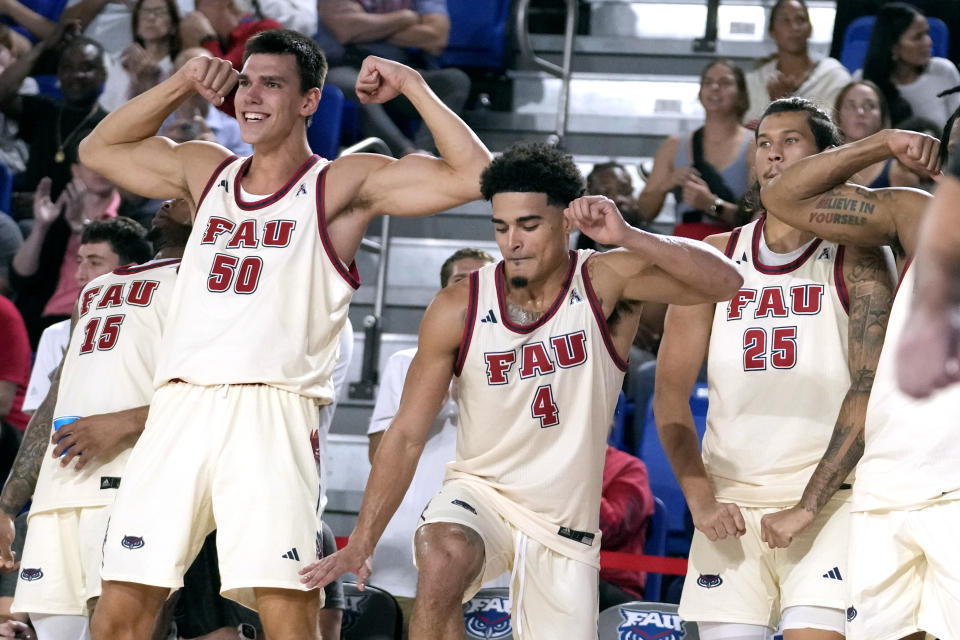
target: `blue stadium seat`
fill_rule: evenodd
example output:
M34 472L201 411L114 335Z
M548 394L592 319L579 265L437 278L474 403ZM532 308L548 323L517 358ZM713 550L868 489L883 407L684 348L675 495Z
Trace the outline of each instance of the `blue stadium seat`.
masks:
M861 16L850 23L845 31L840 57L840 62L852 73L862 68L875 20L875 16ZM933 47L932 56L948 58L949 42L949 32L944 22L936 17L928 17L931 37L933 41Z
M697 623L682 620L677 613L677 604L634 601L610 607L600 613L598 623L598 640L611 640L656 638L662 640L700 640Z
M13 184L13 173L10 168L0 163L0 212L10 215L12 186Z
M400 640L402 632L402 613L394 597L384 590L368 585L361 592L354 582L343 582L345 605L341 626L341 640Z
M692 534L692 530L688 522L687 507L682 491L675 477L656 431L656 424L653 412L653 403L652 398L647 409L640 457L647 466L652 492L665 503L668 536L667 554L686 554L689 550L689 539ZM708 397L707 384L698 382L693 389L690 404L698 434L701 442L705 431Z
M59 86L59 82L56 74L43 74L32 76L37 83L39 94L48 96L58 100L63 100Z
M332 160L336 159L339 149L341 127L345 99L341 90L330 83L326 83L323 88L321 98L308 130L308 140L311 150L322 157Z
M508 589L503 587L481 589L472 599L463 605L464 619L466 631L466 637L470 640L481 640L495 637L499 640L512 640L513 636L510 616L511 604Z
M613 424L608 439L608 444L615 448L633 455L635 453L626 449L625 440L625 431L627 407L627 402L625 394L622 390L619 395L613 418Z
M440 58L440 65L489 69L503 69L505 56L508 23L510 18L511 0L448 0L448 8L451 24L448 46Z
M667 530L666 508L662 500L654 496L655 509L649 525L648 535L644 548L644 554L654 556L664 556L666 552ZM650 601L659 601L662 582L662 574L649 572L648 571L644 588L644 599Z

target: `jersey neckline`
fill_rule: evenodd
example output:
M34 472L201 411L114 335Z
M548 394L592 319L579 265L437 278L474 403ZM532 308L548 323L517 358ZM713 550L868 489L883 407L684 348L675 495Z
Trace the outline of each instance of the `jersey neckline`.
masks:
M756 222L751 242L751 251L755 268L760 272L766 274L784 274L794 271L804 264L817 250L822 242L822 239L816 238L811 241L809 245L803 253L791 262L781 265L766 265L761 262L759 248L764 226L766 219L766 214Z
M578 260L578 254L570 249L568 253L569 261L568 270L559 294L545 313L536 321L528 325L517 324L510 320L506 307L506 298L504 290L505 264L503 260L497 264L494 274L495 279L497 299L501 317L505 327L516 333L525 334L533 331L548 322L555 314L566 296L573 278Z
M279 191L256 200L245 203L241 198L240 194L241 188L240 183L252 164L253 156L244 159L234 178L234 197L235 203L241 210L250 211L266 207L280 200L309 170L315 164L320 160L320 156L312 154L301 166Z

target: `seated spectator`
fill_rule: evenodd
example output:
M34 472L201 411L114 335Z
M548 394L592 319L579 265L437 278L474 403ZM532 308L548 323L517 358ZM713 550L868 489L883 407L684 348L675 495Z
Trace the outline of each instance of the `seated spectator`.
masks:
M638 554L643 554L650 521L655 509L646 467L642 461L631 455L608 446L603 474L600 512L601 550ZM599 607L601 611L611 606L635 600L643 600L643 592L646 579L646 572L615 569L600 569Z
M19 137L17 122L0 113L0 163L6 166L15 174L25 170L29 152L27 144ZM0 25L0 73L12 64L14 60L30 51L29 44L24 48L18 46L16 34L4 25ZM39 91L36 81L32 78L26 78L17 92L23 95L34 95Z
M363 58L372 55L394 60L418 69L429 86L450 109L460 115L469 95L470 78L460 69L437 68L435 60L447 46L450 28L446 0L319 0L320 26L316 37L327 56L330 67L327 77L328 82L340 88L349 100L356 102L355 83ZM386 104L359 104L359 126L361 137L372 136L383 139L397 157L422 150L436 152L430 131L421 125L411 139L391 117L401 118L409 122L419 120L417 113L403 96Z
M259 13L280 23L286 28L313 37L318 29L318 0L256 0L255 4L259 9Z
M52 198L49 178L40 182L34 196L34 219L31 231L12 262L12 284L18 292L17 302L31 335L31 344L36 345L42 329L58 321L69 318L82 286L83 274L88 262L103 260L99 255L84 256L80 250L82 232L88 222L116 217L120 196L114 185L98 174L79 164L73 164L72 169L74 179L55 202Z
M100 43L106 52L112 55L120 55L134 40L134 31L131 17L134 2L107 0L67 0L67 6L61 17L61 23L76 22L86 36ZM176 0L179 15L183 16L194 9L194 0Z
M180 27L181 41L183 48L202 47L206 49L214 56L230 61L236 70L241 70L244 50L247 40L260 32L272 29L282 29L283 25L275 20L259 15L250 14L239 6L236 0L196 0L196 10L183 17ZM219 108L229 115L234 117L233 99L231 94Z
M81 36L70 36L68 31L63 31L67 36L48 39L37 45L26 55L16 60L0 74L0 108L6 116L19 122L19 136L29 145L30 153L25 173L17 177L16 190L33 192L42 178L50 177L50 195L56 201L72 177L71 165L77 161L77 148L80 142L107 113L97 102L98 93L105 79L103 49L98 43ZM40 55L56 49L62 45L57 74L63 96L63 102L44 95L23 96L16 93ZM14 210L15 217L30 217L28 212Z
M636 196L631 175L620 162L612 162L596 163L587 177L587 191L589 195L603 195L614 201L628 224L640 228L644 227L657 215L648 218L643 216L638 208ZM603 249L585 234L578 233L576 248L581 249Z
M396 598L403 614L403 638L407 639L410 618L416 593L418 573L414 565L412 541L421 512L434 494L440 489L444 476L446 463L455 458L458 415L456 402L449 396L431 426L417 469L402 502L388 524L375 549L372 563L374 571L367 582L386 590ZM384 368L377 397L368 432L369 442L369 458L372 464L381 439L397 412L406 375L417 349L400 350L392 355ZM452 286L469 277L470 273L494 261L486 252L474 249L462 249L457 251L444 262L440 274L441 288Z
M131 19L135 40L118 56L110 54L106 55L107 79L99 100L100 104L109 111L113 111L127 101L166 79L173 72L173 61L179 53L179 14L175 0L137 0L133 7Z
M677 200L675 235L699 239L732 228L736 223L737 203L751 185L754 153L754 135L740 124L748 106L744 73L730 60L716 60L709 63L701 72L699 98L706 113L704 125L689 136L667 138L656 152L652 171L638 198L639 214L648 220L656 217L662 207L667 194L672 191Z
M3 355L0 359L0 486L6 479L18 449L21 437L29 418L21 409L30 373L31 361L31 352L25 324L14 304L7 298L0 294L0 343Z
M0 295L7 295L11 293L9 281L9 272L10 264L23 242L23 237L19 227L10 216L0 212Z
M828 110L832 107L841 88L850 81L850 74L838 60L829 57L818 59L810 55L807 45L812 32L808 10L804 0L778 0L771 10L768 30L777 47L777 52L769 58L761 61L757 68L747 74L750 107L746 115L746 122L758 119L772 100L793 96L805 97Z
M930 120L940 127L944 126L951 113L960 106L960 94L950 94L942 98L937 97L938 93L960 84L960 73L952 62L942 58L932 57L932 42L926 17L909 3L893 2L881 6L869 43L863 67L854 77L872 80L881 90L889 106L892 122L895 126L911 115L921 116Z

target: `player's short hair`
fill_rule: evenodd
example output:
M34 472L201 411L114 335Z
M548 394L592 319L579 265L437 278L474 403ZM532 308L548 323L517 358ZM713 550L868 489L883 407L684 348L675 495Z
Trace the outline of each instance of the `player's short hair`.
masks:
M118 256L121 264L135 263L140 264L150 260L153 254L151 243L147 240L147 230L141 225L132 219L124 217L117 217L104 220L99 220L91 222L83 228L81 239L81 244L107 242Z
M313 88L322 89L328 67L325 55L317 43L310 38L292 30L282 29L274 29L261 32L249 39L246 44L242 61L244 65L250 56L256 54L291 55L295 58L300 80L300 90L302 94Z
M585 191L584 179L571 156L550 145L539 143L521 143L512 146L506 151L491 162L481 175L481 191L483 198L489 201L498 193L510 192L529 193L545 193L549 205L564 208L573 200L583 195Z
M758 134L763 120L770 115L780 113L801 112L806 113L808 125L813 133L818 151L823 151L831 146L838 146L842 144L842 137L837 126L826 112L814 103L804 98L798 97L790 97L772 101L763 113L757 125L756 134Z
M451 276L454 264L460 260L467 259L474 259L490 263L495 261L493 257L485 251L473 248L464 248L458 250L448 257L441 266L440 275L441 288L445 288Z

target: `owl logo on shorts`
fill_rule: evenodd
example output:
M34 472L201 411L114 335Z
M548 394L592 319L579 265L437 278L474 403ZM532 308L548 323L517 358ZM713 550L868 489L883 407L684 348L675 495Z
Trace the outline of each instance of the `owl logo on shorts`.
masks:
M464 611L465 625L468 638L489 639L507 638L511 636L512 632L510 612L511 607L509 598L499 597L476 597L464 605Z
M341 629L345 631L353 627L363 615L369 595L365 594L344 594L345 602L345 607L342 613Z
M44 574L41 568L25 568L21 570L20 577L22 580L29 581L35 581L43 578Z
M621 607L619 611L624 620L617 628L619 640L682 640L686 635L683 621L678 614L654 610L640 610Z
M700 574L697 580L697 584L702 587L708 589L717 587L721 585L723 581L719 574Z
M846 610L846 618L848 622L851 622L857 617L858 613L855 607L851 606Z
M142 536L124 536L121 541L122 546L127 549L133 550L141 548L144 546L144 540Z

